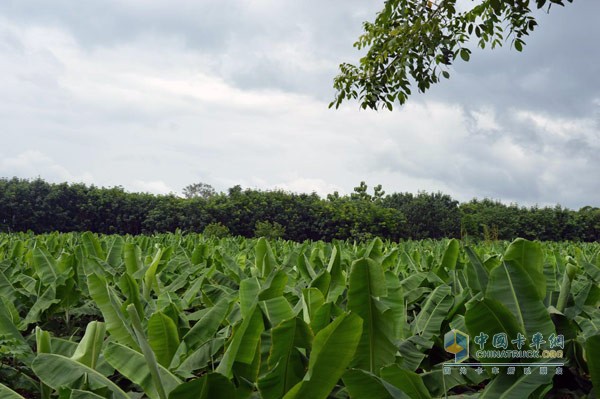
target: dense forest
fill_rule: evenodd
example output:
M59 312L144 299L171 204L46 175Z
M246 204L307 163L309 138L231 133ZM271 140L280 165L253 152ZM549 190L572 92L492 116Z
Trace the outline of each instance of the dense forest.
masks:
M476 200L462 203L443 193L400 193L386 194L379 185L369 194L367 184L362 183L349 195L341 196L337 192L323 199L316 194L298 194L281 191L244 190L239 186L232 187L225 193L217 193L208 185L188 186L185 199L174 195L158 195L126 192L122 187L102 188L80 184L52 184L39 179L2 178L0 182L0 231L31 231L35 233L85 231L109 234L135 234L175 231L203 232L218 236L230 235L279 237L295 241L312 240L352 239L363 240L375 236L394 240L450 237L492 240L520 238L559 241L600 241L600 208L587 206L578 210L571 210L558 205L554 207L524 207L513 204L508 205L490 199Z

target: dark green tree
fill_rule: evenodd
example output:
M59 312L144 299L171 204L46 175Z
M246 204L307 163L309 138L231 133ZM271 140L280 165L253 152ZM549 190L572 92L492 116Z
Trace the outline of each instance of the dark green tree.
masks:
M349 194L351 198L357 200L363 200L367 201L380 202L383 198L385 194L381 184L374 187L373 195L368 194L368 185L363 181L361 181L358 187L354 187L353 193ZM335 199L336 197L339 198L339 194L336 190L332 198Z
M383 200L383 206L399 210L406 217L406 221L409 237L415 239L431 238L454 237L459 237L460 233L460 212L458 207L459 203L448 195L440 193L433 193L419 192L416 196L410 193L395 193L388 196Z
M272 240L283 238L285 235L285 227L277 222L272 223L268 221L258 221L255 226L255 230L254 233L255 237L263 237L267 239Z
M202 234L206 237L211 238L222 238L230 236L230 232L228 228L220 222L214 223L209 223L204 229Z
M216 195L216 190L210 185L205 183L199 182L201 183L196 183L186 186L183 190L183 194L187 199L194 198L199 198L208 199Z
M414 239L468 236L477 239L499 238L509 240L519 237L554 241L569 240L600 241L600 208L585 207L576 212L562 207L520 207L515 204L506 205L490 199L476 200L461 204L446 194L421 192L416 195L409 193L394 193L386 196L380 186L375 186L373 195L369 194L367 184L362 181L353 195L331 195L322 200L317 194L297 194L280 191L243 190L237 186L206 199L198 197L188 199L170 195L154 195L146 193L128 193L121 187L108 188L65 183L53 184L37 179L0 178L0 232L30 230L35 233L81 231L109 234L142 234L181 230L188 232L202 232L212 223L230 231L232 235L251 237L255 235L258 222L269 221L268 230L281 225L279 237L296 241L342 239L365 240L375 236L395 240L406 238Z

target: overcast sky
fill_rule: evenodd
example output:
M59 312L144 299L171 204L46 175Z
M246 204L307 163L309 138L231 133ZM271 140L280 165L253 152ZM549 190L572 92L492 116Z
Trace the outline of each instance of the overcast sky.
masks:
M1 0L0 13L0 177L42 178L52 182L83 182L100 186L123 186L126 190L177 194L188 184L205 181L221 192L233 186L267 189L279 188L296 192L348 193L363 179L371 187L381 183L387 192L443 191L462 201L486 197L527 205L600 206L600 23L600 0L580 0L539 15L539 25L522 53L509 49L474 51L470 63L456 62L451 71L453 77L424 94L411 97L407 105L392 111L361 111L356 103L345 103L338 111L326 108L333 97L332 81L341 62L357 62L360 55L352 46L365 20L372 20L383 2L348 0L209 0Z

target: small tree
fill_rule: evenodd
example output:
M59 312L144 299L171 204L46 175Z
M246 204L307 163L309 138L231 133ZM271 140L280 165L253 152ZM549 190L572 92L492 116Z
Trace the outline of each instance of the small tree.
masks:
M375 194L371 195L367 192L368 188L367 184L363 181L361 181L358 187L354 187L354 192L350 194L351 199L356 200L363 200L373 202L381 202L385 195L385 191L383 189L381 184L374 187L374 193Z
M230 236L230 231L228 227L224 225L220 222L211 223L206 226L203 232L203 235L208 238L222 238Z
M285 227L280 224L276 222L273 223L268 221L259 221L256 223L255 234L256 237L263 237L267 239L277 239L282 238L285 234Z
M210 185L205 183L199 182L201 183L196 183L186 186L183 190L183 195L189 199L194 198L198 198L209 199L216 195L216 190Z

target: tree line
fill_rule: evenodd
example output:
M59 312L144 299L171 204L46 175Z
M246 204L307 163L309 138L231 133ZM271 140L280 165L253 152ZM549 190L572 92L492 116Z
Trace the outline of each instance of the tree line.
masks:
M393 240L453 237L491 240L496 239L510 240L516 237L553 241L600 241L600 208L587 206L576 211L558 205L553 207L525 207L487 199L476 199L462 203L443 193L399 193L385 194L381 186L375 186L372 195L363 181L349 196L333 193L322 199L316 193L306 194L248 189L235 186L220 194L206 184L191 185L184 189L185 197L126 192L122 187L103 188L81 184L53 184L40 179L0 178L0 232L29 231L36 233L82 231L90 231L106 234L147 234L179 230L220 236L227 235L279 237L295 241L345 239L363 240L376 236Z

